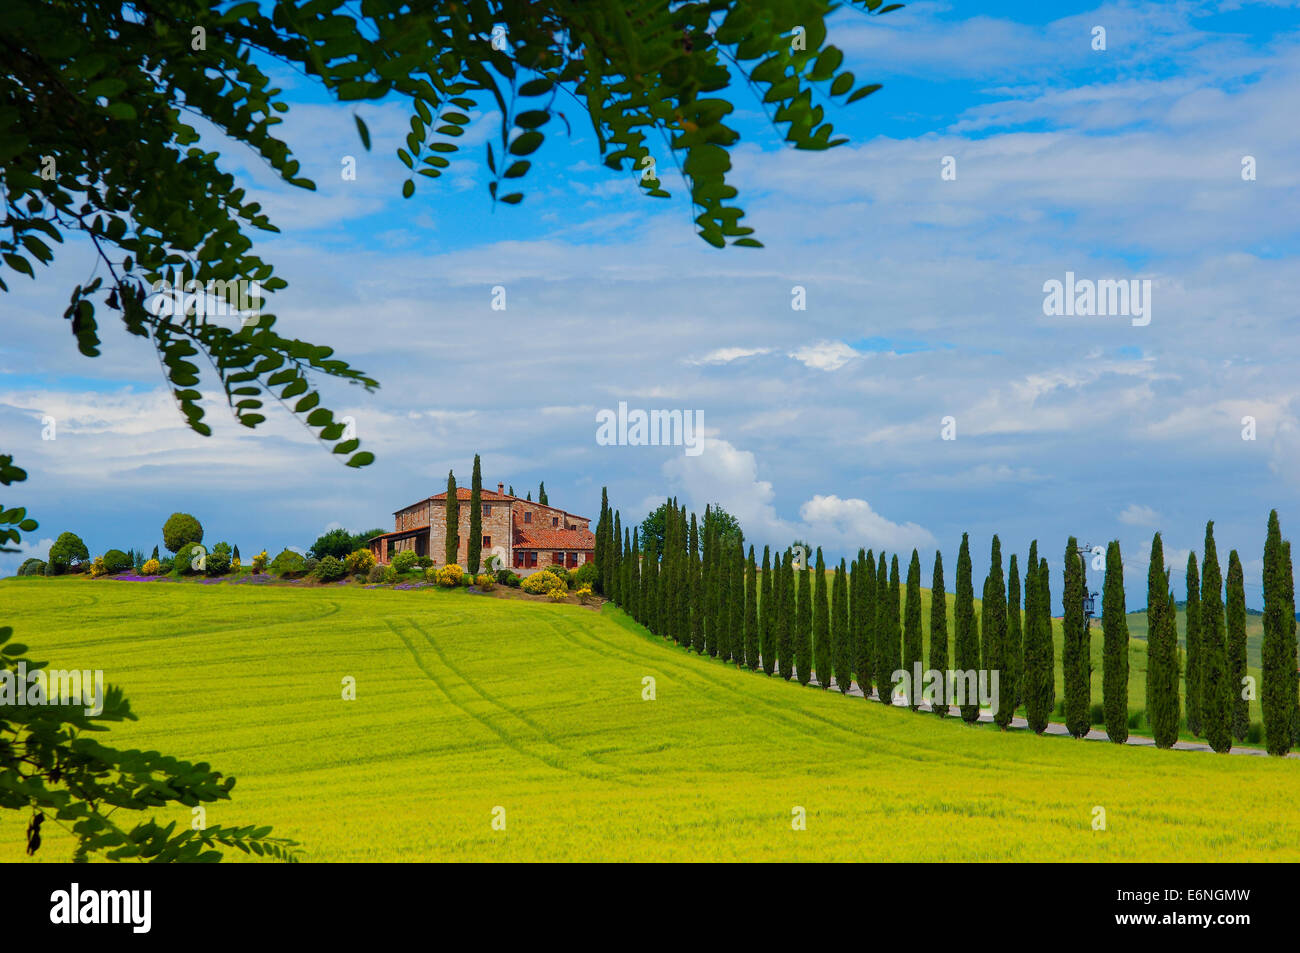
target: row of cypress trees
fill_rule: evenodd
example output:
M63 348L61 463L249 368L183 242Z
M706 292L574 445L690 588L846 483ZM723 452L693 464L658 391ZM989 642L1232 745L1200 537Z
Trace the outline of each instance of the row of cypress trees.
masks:
M895 670L999 671L999 702L994 720L1005 729L1022 704L1030 729L1043 733L1057 702L1049 568L1033 541L1022 572L1014 553L1004 571L1000 539L994 535L977 619L968 533L963 535L957 559L951 643L943 559L937 551L931 575L932 607L928 632L922 632L921 564L914 549L902 584L898 557L860 549L855 560L827 569L820 547L811 561L793 549L775 553L764 546L760 574L754 547L745 548L742 533L720 533L709 507L700 522L673 498L667 501L662 553L654 539L638 540L637 528L626 530L603 492L595 554L600 590L651 631L691 650L785 679L849 692L855 680L865 695L893 705ZM1229 556L1226 588L1209 522L1200 573L1194 554L1189 558L1185 669L1181 669L1175 606L1159 532L1154 535L1148 580L1146 710L1159 748L1176 742L1183 709L1191 732L1204 735L1215 751L1228 751L1249 729L1249 698L1241 689L1246 672L1245 601L1241 560L1234 549ZM1282 540L1275 511L1270 517L1265 556L1262 706L1269 752L1286 754L1300 732L1300 691L1296 676L1296 621L1290 545ZM1081 738L1091 729L1091 648L1084 607L1086 580L1082 555L1073 536L1064 551L1061 669L1066 729ZM1108 737L1118 744L1128 740L1129 641L1120 544L1112 540L1105 553L1102 680L1104 723ZM966 698L958 711L967 723L979 719L978 698ZM941 684L931 709L942 718L950 712ZM913 685L905 703L915 710L922 704L921 685Z

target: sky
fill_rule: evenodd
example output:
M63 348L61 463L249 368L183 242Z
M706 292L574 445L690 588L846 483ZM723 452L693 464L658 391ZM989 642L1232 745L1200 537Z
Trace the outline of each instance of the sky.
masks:
M1057 602L1065 541L1122 544L1129 608L1143 607L1151 534L1160 529L1177 596L1183 598L1182 568L1212 519L1222 562L1236 548L1245 567L1248 603L1257 609L1266 519L1276 507L1286 536L1299 519L1300 399L1295 281L1300 275L1300 13L1294 3L917 3L878 18L843 9L831 19L831 37L860 81L884 84L876 94L827 114L851 144L820 154L789 150L748 91L738 88L733 181L764 249L713 249L694 235L689 204L668 156L656 161L671 200L643 198L632 173L607 171L577 110L534 158L520 206L492 208L483 147L498 118L480 109L446 175L401 199L405 169L394 156L409 120L401 102L332 105L297 75L278 75L291 107L281 128L317 191L284 186L244 147L207 138L282 232L255 236L257 249L290 284L270 299L281 333L326 345L382 383L376 393L326 380L322 396L378 459L364 470L349 469L283 412L255 432L236 425L216 393L208 402L209 439L186 430L147 343L105 323L101 358L81 358L61 316L71 289L95 271L91 249L68 242L53 265L0 298L0 438L30 476L2 501L26 506L41 525L23 554L0 556L1 574L72 529L98 554L111 547L152 549L170 512L194 512L210 541L229 540L245 553L307 547L326 528L392 528L392 511L444 488L449 468L464 485L479 452L485 485L512 484L521 496L545 480L551 503L595 519L603 486L629 523L671 494L693 509L721 502L758 547L808 540L834 562L865 547L921 557L925 585L937 548L951 577L964 531L982 580L993 534L1022 561L1032 538L1053 567ZM705 438L698 455L677 446L608 446L596 440L599 411L627 407L702 412ZM1045 283L1119 278L1149 290L1147 314L1045 314ZM351 114L369 124L374 149L363 150Z

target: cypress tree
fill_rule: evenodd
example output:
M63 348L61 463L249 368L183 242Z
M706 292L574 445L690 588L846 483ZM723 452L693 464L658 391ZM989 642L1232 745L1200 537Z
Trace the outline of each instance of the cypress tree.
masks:
M715 550L716 546L714 522L711 518L711 509L707 505L702 529L704 540L702 562L702 594L701 611L706 650L710 657L716 657L718 648L717 643L716 615L715 610L716 596Z
M968 534L964 532L957 562L954 616L954 643L956 667L961 672L978 672L980 665L979 635L977 631L973 603L973 586ZM968 723L977 722L979 715L978 698L973 705L969 698L963 698L960 707L961 718Z
M1150 656L1150 642L1157 630L1157 623L1163 613L1169 588L1168 577L1164 563L1162 540L1160 533L1156 532L1153 536L1148 572L1148 592L1146 613L1148 638L1148 655ZM1148 720L1154 726L1152 689L1160 683L1152 677L1148 665L1147 690L1145 704Z
M813 660L812 628L813 620L811 576L814 569L804 559L805 566L803 570L795 569L798 579L798 600L795 616L794 648L797 677L801 685L807 685L811 679Z
M691 645L696 654L703 654L705 650L705 643L702 606L703 593L702 586L698 528L696 515L692 512L690 522L689 542L690 598L689 597Z
M657 566L657 554L655 548L656 541L653 535L647 535L643 541L644 548L642 556L640 600L641 604L642 624L653 633L656 626L656 608L654 586L654 577Z
M625 594L628 603L627 610L629 615L639 620L641 616L641 604L640 595L642 588L641 580L642 558L637 527L633 527L631 538L631 562L628 584Z
M1036 539L1031 545L1025 579L1025 598L1026 618L1023 675L1023 689L1027 721L1031 730L1040 735L1045 729L1054 705L1054 664L1051 637L1049 608L1050 604L1049 578L1045 561L1037 557Z
M891 558L890 572L886 604L887 614L887 626L885 634L885 646L888 659L888 663L885 670L888 674L890 704L893 704L894 674L902 668L902 584L898 559L895 553Z
M1007 666L1007 593L999 537L994 535L991 548L991 563L986 594L987 618L987 631L986 641L989 651L983 663L989 672L990 688L992 692L992 672L998 672L998 685L994 700L995 707L994 720L1004 731L1009 725L1014 714L1014 689L1009 686L1005 677Z
M539 487L539 493L538 502L543 505L548 505L548 500L545 488L544 481L541 481Z
M623 550L622 545L623 533L619 513L615 512L614 527L612 535L611 570L611 588L610 597L618 604L622 598L621 588L623 560Z
M776 599L778 606L776 638L778 674L784 680L789 680L794 674L794 647L793 618L795 611L794 581L790 564L790 553L787 549L784 559L777 557L778 574L775 581L777 589Z
M1226 628L1229 680L1232 704L1232 734L1238 741L1245 740L1249 726L1249 702L1246 696L1244 681L1247 674L1246 611L1244 588L1244 572L1237 552L1234 548L1230 553L1226 589Z
M822 549L818 546L815 565L813 616L813 638L814 668L819 688L829 688L833 669L833 647L831 641L830 612L830 585L827 581Z
M514 498L515 492L512 484L508 488L508 495Z
M870 552L863 554L860 550L859 566L854 575L860 577L857 601L855 605L854 622L856 645L855 667L859 687L865 698L870 698L873 680L875 601L876 586L874 554Z
M734 662L739 667L744 667L746 663L745 621L746 605L745 578L745 553L742 539L738 538L731 559L731 598L729 628Z
M159 560L159 549L156 544L152 552L151 559L155 560Z
M481 564L482 545L481 478L480 458L477 453L474 458L471 487L469 534L467 549L467 570L470 575L477 575Z
M1185 673L1184 684L1188 731L1197 736L1202 736L1200 663L1201 651L1199 579L1196 557L1194 551L1189 555L1186 574L1187 596L1185 615Z
M447 485L445 508L445 565L450 565L456 563L458 555L459 535L459 508L456 483L454 473L449 470Z
M1209 521L1206 528L1204 560L1202 567L1201 613L1201 696L1202 718L1207 740L1214 752L1228 753L1232 745L1232 699L1225 639L1223 581L1213 534L1213 522Z
M1291 555L1291 543L1285 540L1282 545L1283 590L1286 606L1286 629L1287 633L1286 650L1286 657L1291 676L1288 682L1292 715L1292 746L1300 744L1300 710L1297 706L1300 702L1300 684L1295 676L1297 646L1293 565Z
M769 546L765 546L763 552L760 605L759 632L759 651L763 672L770 677L776 669L776 612L775 599L776 588L774 580Z
M744 614L745 658L748 668L752 671L758 671L760 667L760 645L761 641L759 623L759 585L754 548L751 544L745 563L745 601Z
M949 639L947 619L946 593L941 552L936 551L932 574L928 669L939 672L940 677L932 702L932 711L941 717L946 717L948 713L948 701L946 685L946 675L949 668Z
M617 511L611 510L606 520L604 548L604 562L601 567L602 573L602 593L609 594L613 589L613 576L615 568L614 557L614 531L615 521L619 518Z
M1023 652L1023 628L1021 606L1021 585L1016 554L1012 553L1009 561L1007 580L1007 632L1004 650L1004 663L1007 676L1002 689L1010 705L1013 715L1023 696L1021 687Z
M873 667L877 689L877 699L885 704L892 704L891 668L887 650L888 644L886 633L888 626L888 567L884 551L878 557L875 579L876 591L873 642Z
M852 662L854 654L854 647L852 643L848 593L849 585L849 577L843 558L837 568L832 591L831 632L834 673L837 686L843 694L848 694L852 686Z
M600 515L598 519L595 537L593 559L597 572L595 583L596 591L602 594L608 596L604 589L605 568L609 557L606 547L606 538L610 525L610 513L608 499L607 487L602 487L602 494ZM512 486L509 495L514 496Z
M631 601L630 592L631 582L633 578L632 568L633 564L633 553L631 543L631 534L625 529L623 533L623 556L619 568L618 598L617 602L626 612Z
M677 624L681 644L689 649L694 641L690 626L691 600L691 541L686 507L683 505L678 512L677 517L678 530L677 535L678 544L675 556L677 595L675 599Z
M914 548L907 573L903 636L903 655L901 668L908 673L908 682L910 689L908 701L913 711L919 709L922 697L923 681L915 681L917 671L924 668L921 601L921 570L918 551Z
M1106 732L1111 742L1123 744L1128 738L1129 633L1127 623L1122 560L1119 541L1113 540L1107 546L1105 579L1103 589L1103 702ZM1153 635L1148 630L1148 640Z
M1158 722L1153 720L1153 733L1157 747L1170 748L1178 741L1180 720L1179 685L1181 677L1178 655L1177 610L1173 592L1168 590L1158 622L1161 631L1161 669L1162 673L1161 702L1157 716ZM1167 575L1165 581L1167 587L1168 581Z
M1089 655L1083 607L1085 583L1083 563L1077 548L1077 539L1072 536L1068 541L1065 556L1063 595L1063 682L1065 697L1066 728L1074 738L1084 738L1090 729Z

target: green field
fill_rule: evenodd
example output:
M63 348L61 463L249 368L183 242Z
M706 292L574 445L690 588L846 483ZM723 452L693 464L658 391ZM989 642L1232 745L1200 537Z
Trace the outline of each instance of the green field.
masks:
M1300 815L1294 808L1300 762L1137 748L973 727L737 670L651 638L618 611L478 596L462 591L146 583L35 578L0 581L1 614L34 656L60 667L104 669L110 682L124 686L140 719L104 736L111 742L205 761L240 778L232 800L208 807L209 824L267 823L303 844L304 859L315 861L573 859L622 860L1300 860ZM23 817L0 819L0 861L23 860ZM71 840L47 823L39 860L68 860ZM341 700L343 677L356 677L357 701ZM506 831L490 827L495 806L506 808ZM656 678L657 699L642 700L644 676ZM794 807L806 809L807 830L792 830ZM1092 830L1095 805L1106 810L1107 830ZM189 811L169 815L188 825Z

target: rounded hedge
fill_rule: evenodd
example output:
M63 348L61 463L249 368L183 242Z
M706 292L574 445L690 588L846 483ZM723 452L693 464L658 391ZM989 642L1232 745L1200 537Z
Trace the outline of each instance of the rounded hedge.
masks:
M47 563L39 558L29 558L23 562L18 571L18 576L36 576L45 574Z
M57 539L50 549L48 562L53 571L46 574L57 574L73 564L85 562L89 559L89 553L85 544L80 537L71 532L63 532Z
M203 539L203 529L198 519L189 514L177 512L172 514L166 521L162 529L164 545L169 551L179 554L181 547L188 543L201 543Z
M103 556L104 573L110 575L121 573L134 568L132 558L122 551L117 549L110 549Z
M332 582L343 578L348 574L345 563L333 556L328 555L320 560L315 570L316 576L323 582Z
M189 542L181 545L177 551L173 560L174 569L181 574L193 574L205 571L208 557L206 548L197 542Z
M279 553L271 563L271 570L284 577L292 578L306 571L306 562L302 555L286 548Z

